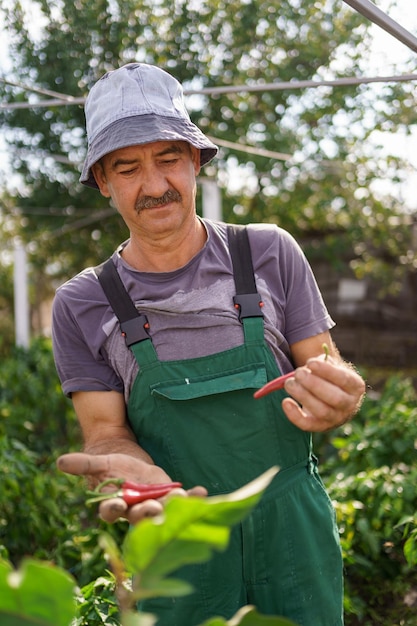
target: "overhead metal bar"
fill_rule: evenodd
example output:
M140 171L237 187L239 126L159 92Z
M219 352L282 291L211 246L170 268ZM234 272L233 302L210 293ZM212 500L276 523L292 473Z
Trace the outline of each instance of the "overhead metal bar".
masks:
M70 101L62 99L58 99L40 100L32 103L26 102L2 103L0 105L0 110L26 109L45 108L60 106L84 105L85 101L85 97L74 97Z
M270 83L259 83L255 85L248 85L216 87L211 87L192 90L184 90L184 95L199 94L210 95L245 92L261 92L283 90L315 88L324 86L333 87L348 86L380 82L386 83L393 82L405 82L417 80L417 74L412 74L408 74L392 76L376 77L345 77L332 80L318 79L282 81Z
M263 156L279 160L288 160L292 158L292 155L285 153L278 152L256 147L220 139L207 135L208 139L217 145L243 152L259 156Z
M417 37L413 35L390 17L369 0L344 0L344 2L390 34L394 36L395 38L415 52L417 52Z
M29 91L49 96L53 98L61 99L68 102L72 102L74 100L73 96L64 94L54 91L47 89L41 88L34 86L29 86L16 81L12 81L3 77L0 77L0 82L12 86L17 87L25 91Z
M200 94L209 95L236 93L247 93L298 89L315 88L323 86L333 87L348 86L373 83L408 82L417 80L417 73L398 75L374 77L346 77L333 80L304 80L300 81L296 80L248 85L212 87L197 89L184 89L184 95ZM72 97L71 100L58 99L42 100L32 103L26 102L4 103L0 103L0 110L4 110L53 107L58 106L81 105L85 103L85 97Z

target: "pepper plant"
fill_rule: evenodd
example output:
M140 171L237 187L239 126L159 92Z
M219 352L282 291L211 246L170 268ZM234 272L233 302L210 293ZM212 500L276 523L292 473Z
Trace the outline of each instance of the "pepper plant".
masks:
M174 597L189 594L192 590L189 584L169 576L173 571L184 564L208 561L214 550L224 551L228 544L231 527L245 517L254 507L277 472L277 468L272 468L256 480L230 495L205 498L187 498L173 497L167 501L163 516L146 520L131 528L127 534L120 552L113 537L106 533L101 534L100 543L110 563L119 610L118 616L115 612L106 623L124 626L154 626L157 620L156 616L136 611L136 603L142 599L166 596ZM85 624L83 617L77 616L75 598L76 582L63 569L27 558L18 571L13 571L11 564L0 560L0 621L3 626L68 626ZM221 617L213 617L200 626L295 626L293 622L279 617L260 615L254 606L243 607L229 622Z
M55 471L55 459L61 454L80 449L81 444L75 415L69 401L65 399L58 385L49 341L34 341L29 350L14 350L0 361L0 557L7 559L9 574L15 567L19 573L26 555L41 561L53 562L72 575L78 590L76 594L76 621L70 626L119 626L119 610L115 595L116 580L99 545L102 532L110 534L119 547L123 544L127 525L122 523L109 526L97 518L96 507L85 507L85 486L79 478ZM315 437L315 448L321 459L321 473L337 511L345 566L345 626L417 626L416 606L412 604L417 588L417 539L416 522L417 500L417 397L414 380L398 370L393 378L380 371L364 374L369 386L367 397L358 415L341 429ZM0 626L5 624L0 614ZM4 595L0 588L0 602ZM36 577L41 588L39 573Z
M337 512L345 569L345 598L346 626L390 626L397 624L417 626L416 607L407 603L404 599L414 597L417 586L417 530L416 526L417 494L416 490L417 476L416 452L417 448L417 401L412 379L398 374L387 380L381 392L370 388L359 414L341 429L333 432L327 446L327 457L322 468L322 473Z

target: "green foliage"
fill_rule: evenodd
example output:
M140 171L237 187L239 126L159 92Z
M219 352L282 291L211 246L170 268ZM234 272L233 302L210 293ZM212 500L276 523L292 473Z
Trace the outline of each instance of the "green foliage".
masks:
M139 576L140 585L134 599L141 599L164 595L183 595L191 590L184 583L165 578L168 574L187 563L205 562L210 559L213 550L224 551L229 543L230 527L243 519L259 500L261 495L276 473L278 468L273 468L256 480L230 495L207 498L171 498L164 510L164 524L154 520L145 520L130 531L124 542L124 561L129 573Z
M415 463L417 443L417 409L415 405L416 393L412 383L409 379L405 379L400 375L390 377L381 394L368 393L360 412L356 418L344 428L343 436L339 437L340 433L336 433L332 441L333 445L338 451L338 460L334 462L345 470L346 474L356 473L365 468L379 468L385 466L396 466L402 464L411 466Z
M409 130L416 121L415 92L410 84L387 84L378 94L377 107L370 87L354 86L236 92L189 97L190 116L208 134L216 138L292 155L287 161L222 147L217 162L206 168L205 175L216 176L223 193L223 213L226 220L276 222L293 233L313 240L308 255L323 249L323 237L335 263L343 249L359 276L374 274L387 285L397 285L405 268L414 264L408 216L404 215L402 203L391 197L380 197L372 192L374 180L401 180L402 160L369 145L368 139L374 130ZM368 50L367 21L337 0L263 2L258 0L184 2L133 0L106 2L99 0L32 0L42 22L41 33L33 31L23 2L2 3L1 9L11 41L12 72L23 85L81 97L104 72L130 61L154 62L172 72L189 89L246 85L255 86L282 81L360 76ZM65 278L87 265L103 260L128 233L119 218L98 193L78 184L79 166L87 152L82 107L70 105L7 110L2 113L2 127L7 129L14 172L21 174L24 184L18 199L9 198L6 209L24 240L31 242L34 283L45 289L44 277ZM2 102L24 102L29 98L26 90L7 84L0 86ZM32 94L33 101L47 97ZM392 281L393 266L398 274Z
M0 544L14 565L18 565L25 556L30 555L40 559L52 560L74 574L81 585L88 583L94 575L99 576L105 567L101 551L98 546L98 534L104 526L96 520L96 513L84 506L84 486L78 479L56 471L55 460L60 453L79 448L81 444L77 423L71 404L63 395L58 382L49 340L36 340L29 349L15 348L9 357L0 361L0 492ZM113 531L116 537L121 537L122 529L114 526Z
M138 599L163 595L181 595L191 590L166 577L180 565L208 560L213 549L222 550L226 548L230 532L230 526L244 518L256 504L277 470L273 468L245 487L231 494L203 499L173 497L167 504L162 518L146 520L129 531L123 545L124 562L111 536L103 535L101 540L115 573L116 587L119 602L121 626L152 626L156 621L153 616L134 611L134 605ZM0 560L0 617L7 626L26 626L38 624L42 626L68 626L75 616L74 589L74 580L62 571L49 565L26 560L18 572L13 573L10 564ZM217 617L205 622L205 626L229 626L241 624L245 626L296 626L288 620L277 617L262 616L252 607L244 607L230 622ZM103 597L99 608L95 600L88 614L76 620L77 624L118 624L113 618L102 620L103 614L107 616L108 606L103 607L106 601ZM127 572L135 575L133 588L126 585ZM107 588L101 580L94 583L94 587ZM98 614L100 621L94 619Z
M62 597L62 621L68 617L68 595L64 588L66 580L73 590L75 583L82 589L77 595L77 618L72 626L119 626L120 610L116 600L117 578L107 571L107 558L101 547L121 544L127 528L122 524L109 527L96 519L96 511L85 506L85 487L80 479L56 471L55 460L60 453L79 448L80 440L74 413L69 402L64 398L57 382L50 344L47 340L36 340L28 350L16 349L0 363L0 477L0 556L11 561L0 565L0 622L16 626L50 625L59 626L55 615L50 619L49 610L61 611L60 601ZM202 513L200 501L183 513L173 501L170 505L174 519L177 514L180 522L167 522L167 545L160 548L164 555L154 559L161 575L166 571L166 556L170 567L195 554L194 550L183 550L189 540L201 556L208 557L212 548L224 546L227 539L226 525L235 522L259 497L251 491L243 502L243 494L235 494L238 500L230 504L213 501L205 518ZM163 587L164 583L153 568L145 568L144 577L149 595L153 584ZM286 626L286 621L259 621L255 610L245 617L245 624L271 624ZM129 533L125 540L131 549L136 555L137 547ZM26 610L17 614L15 603L24 600ZM37 562L32 558L55 562L58 567ZM19 568L10 578L11 564ZM172 535L174 526L180 531L177 538ZM129 617L131 625L138 623L134 615ZM204 536L211 526L206 547ZM174 540L177 544L177 555L171 546ZM50 591L54 594L48 601L44 596ZM187 535L184 524L186 517L189 521ZM168 581L164 589L172 588L172 583ZM100 537L106 527L106 540ZM152 545L147 538L148 552ZM192 502L187 500L185 506L189 507ZM66 572L74 575L74 581Z
M0 614L2 626L69 626L75 614L75 605L74 596L75 584L73 579L66 573L60 569L49 564L38 562L32 559L26 559L15 573L9 563L0 560Z
M417 411L416 394L410 380L396 376L389 380L380 395L369 394L356 418L344 427L342 435L336 432L331 440L335 453L325 464L324 471L330 494L335 504L339 521L346 574L347 611L361 619L360 624L369 625L376 623L386 626L392 626L393 615L402 614L404 624L415 626L412 608L408 609L403 600L407 589L416 587L417 574L411 566L415 563L415 529L410 531L417 507L417 493L415 487L417 480L416 452L417 448ZM410 533L407 540L407 529Z
M293 622L281 617L266 616L259 614L255 608L251 607L244 607L231 620L226 622L223 618L216 618L210 619L202 624L201 626L279 626L296 626Z
M114 576L108 572L106 576L101 576L82 587L82 589L77 598L77 619L74 626L119 626L120 622L120 615L115 593L116 583Z
M147 519L130 529L125 538L121 553L112 538L103 533L100 541L115 574L115 590L121 611L120 619L123 626L154 626L155 620L152 615L140 613L136 614L133 608L138 600L156 597L185 595L193 590L185 582L169 577L173 572L183 565L207 561L211 557L213 550L222 551L228 546L231 526L243 519L253 508L276 473L278 468L273 468L244 487L228 495L205 498L184 498L172 497L166 504L162 518ZM248 626L296 626L284 618L262 616L252 607L245 607L229 621L219 617L208 620L201 626L231 626L240 624ZM90 621L81 621L79 626L101 624L100 620L91 622L92 613L88 612ZM133 574L133 585L129 584Z
M73 575L81 591L77 598L77 626L117 626L120 613L116 600L117 577L107 571L108 563L103 554L101 537L104 530L113 537L113 545L123 545L127 525L117 524L109 527L96 518L96 510L85 507L85 485L77 478L56 471L55 459L63 452L80 447L79 433L70 403L63 396L57 382L49 341L36 341L28 351L19 349L0 361L0 539L0 555L18 567L28 555L55 563ZM412 383L399 375L389 379L380 394L369 392L358 417L327 437L322 473L337 510L346 571L346 626L416 626L415 607L406 604L404 598L417 587L416 551L417 471L415 462L417 445L417 398ZM219 546L224 539L223 531L216 530L216 540ZM156 534L154 529L145 527L143 532ZM213 626L222 622L211 621Z
M411 566L417 566L417 515L412 516L408 516L404 518L398 523L397 527L404 527L404 531L403 536L405 539L404 550L404 554L408 564Z
M58 448L66 448L79 445L81 441L76 419L70 401L63 396L57 376L52 355L50 341L40 338L33 341L29 349L13 347L8 358L0 360L0 436L7 435L11 439L15 439L26 446L34 453L49 455Z
M14 341L14 333L12 307L13 301L13 283L12 270L10 265L0 263L0 359L5 356L10 349ZM0 234L0 244L2 244L2 238Z
M56 472L55 456L45 457L34 452L17 440L6 437L0 437L0 481L2 497L0 503L0 543L6 547L8 556L14 564L18 565L25 556L31 555L39 559L51 560L74 574L81 585L88 583L94 575L99 576L105 567L101 551L98 546L98 536L103 525L96 520L96 513L84 506L84 487L77 478ZM122 529L114 527L113 532L120 536Z

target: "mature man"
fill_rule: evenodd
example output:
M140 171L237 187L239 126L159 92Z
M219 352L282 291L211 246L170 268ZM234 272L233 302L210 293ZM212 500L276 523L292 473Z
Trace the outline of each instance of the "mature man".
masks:
M333 325L304 254L289 234L273 225L257 224L241 229L199 218L195 211L196 179L201 167L213 158L218 150L189 119L180 84L162 69L135 62L104 75L91 90L85 107L89 145L81 180L111 199L129 229L129 237L103 266L86 269L57 290L54 306L53 337L56 362L64 392L71 396L84 436L84 454L64 455L58 463L64 471L88 475L93 482L117 476L148 483L181 481L187 493L199 495L226 493L236 489L275 464L282 468L251 517L233 530L230 547L207 564L187 567L178 574L192 581L197 591L186 598L146 603L146 610L159 614L158 626L193 626L216 614L229 618L244 604L254 603L260 612L286 616L302 626L339 626L343 623L341 556L332 506L319 478L311 446L311 432L328 430L344 423L358 410L365 385L353 368L341 359L328 331ZM123 515L132 522L161 511L164 503L155 499L130 507L115 498L102 505L101 515L110 522ZM294 370L294 375L286 383L284 390L255 401L253 391L280 374ZM323 342L329 346L330 358L323 359Z

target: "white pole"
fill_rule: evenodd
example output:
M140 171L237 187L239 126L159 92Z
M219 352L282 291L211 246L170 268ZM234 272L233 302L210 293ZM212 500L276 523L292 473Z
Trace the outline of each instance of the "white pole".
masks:
M207 178L203 178L198 180L202 186L202 213L205 218L217 221L222 221L222 207L220 190L216 182Z
M27 260L26 249L17 238L14 243L14 304L15 326L15 344L28 349L29 345L29 311L28 296L27 273Z

